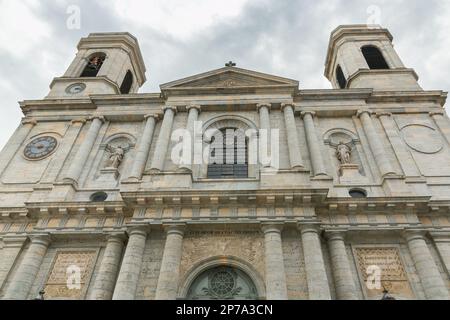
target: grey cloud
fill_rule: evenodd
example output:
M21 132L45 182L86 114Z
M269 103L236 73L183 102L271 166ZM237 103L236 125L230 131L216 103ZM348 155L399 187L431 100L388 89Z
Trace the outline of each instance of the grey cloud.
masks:
M299 1L291 0L275 1L249 1L238 16L225 20L221 19L211 26L182 39L153 28L136 25L131 16L121 20L105 1L72 0L68 1L42 1L42 7L34 12L41 19L49 22L53 32L34 49L35 53L22 59L0 51L0 81L8 81L17 89L12 92L0 92L2 99L1 110L9 112L0 120L1 129L0 145L4 144L18 123L20 115L16 101L31 98L41 98L46 95L51 78L62 74L74 56L79 38L91 32L110 31L129 31L139 39L148 71L148 81L140 92L157 92L160 84L198 73L221 67L230 59L236 61L240 67L287 77L299 80L302 88L330 88L328 81L323 77L324 63L330 32L340 24L366 23L368 17L367 8L372 5L380 6L382 24L391 30L395 38L395 45L406 66L416 69L421 78L421 83L425 89L450 90L450 81L444 72L450 68L450 60L447 53L450 47L444 24L450 11L446 0L425 1L421 0L388 1L362 0L335 0ZM82 11L82 30L67 30L66 25L66 9L68 4L78 4ZM45 58L50 60L50 66L46 67L38 61Z

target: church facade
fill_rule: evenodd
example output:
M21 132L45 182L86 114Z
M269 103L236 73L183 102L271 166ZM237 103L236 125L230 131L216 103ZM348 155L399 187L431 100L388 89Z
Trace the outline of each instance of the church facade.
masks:
M376 299L450 299L450 122L444 110L446 92L422 90L415 70L405 67L394 48L392 35L385 28L352 25L338 27L331 34L324 72L334 89L300 90L298 81L239 68L231 61L225 67L161 85L160 93L137 93L146 80L146 70L137 39L127 33L96 33L80 40L76 57L63 76L53 79L47 98L19 103L25 118L0 154L0 300L47 299L137 300L210 299L355 300Z

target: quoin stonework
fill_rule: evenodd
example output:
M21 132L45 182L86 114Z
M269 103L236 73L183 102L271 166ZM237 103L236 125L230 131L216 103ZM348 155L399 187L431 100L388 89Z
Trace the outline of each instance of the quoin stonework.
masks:
M422 90L416 72L404 65L394 48L391 32L381 27L354 25L337 27L331 34L324 70L334 89L303 90L297 81L241 68L231 61L222 68L161 85L159 93L137 93L146 80L146 70L137 39L128 33L94 33L80 40L76 57L63 76L53 79L47 98L19 103L25 117L0 155L0 298L5 300L36 299L150 300L173 299L352 299L449 299L450 277L450 122L444 110L446 92ZM173 135L178 131L191 137L182 144L184 161L173 161L180 140ZM255 161L264 145L274 161ZM223 133L232 132L222 140L206 132ZM271 133L266 144L259 142L265 131ZM195 146L200 147L203 161L193 161L198 155Z

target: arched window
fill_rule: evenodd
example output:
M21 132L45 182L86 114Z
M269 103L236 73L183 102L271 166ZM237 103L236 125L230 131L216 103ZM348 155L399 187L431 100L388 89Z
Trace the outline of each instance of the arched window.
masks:
M336 76L339 86L341 89L345 89L347 85L347 81L340 65L338 65L336 69Z
M125 76L121 86L120 89L121 94L129 94L130 91L133 83L133 75L131 71L129 70L128 70Z
M385 69L389 69L389 67L383 55L380 50L376 47L372 46L366 46L361 49L363 54L370 69L376 70Z
M248 142L244 130L233 128L225 128L216 131L211 140L210 156L208 168L208 178L215 179L238 178L248 178L249 169L248 162Z
M106 58L106 55L102 53L98 53L91 56L84 70L81 75L81 77L96 77Z
M224 266L211 269L202 274L194 281L189 289L187 299L190 300L258 300L258 294L255 285L247 274L238 269Z

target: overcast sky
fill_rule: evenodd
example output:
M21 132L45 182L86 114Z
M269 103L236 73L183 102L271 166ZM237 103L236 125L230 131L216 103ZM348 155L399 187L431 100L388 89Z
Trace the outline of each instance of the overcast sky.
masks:
M383 1L345 0L152 0L0 0L0 105L2 113L0 119L0 149L4 145L18 125L22 115L17 101L45 98L52 78L63 74L76 54L76 46L80 38L92 32L127 31L138 37L147 69L147 82L139 92L159 92L159 85L180 78L222 67L226 61L233 60L240 67L300 80L300 88L332 88L323 74L325 58L330 32L340 24L371 23L377 22L390 29L394 37L394 44L406 66L415 69L420 77L420 83L424 89L450 90L450 0L387 0ZM79 29L73 15L80 8L80 22Z

